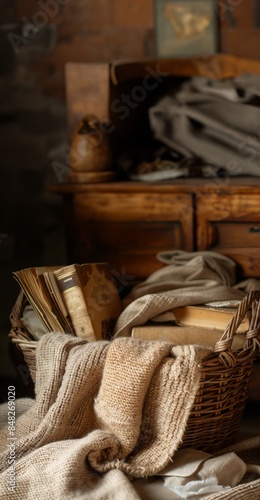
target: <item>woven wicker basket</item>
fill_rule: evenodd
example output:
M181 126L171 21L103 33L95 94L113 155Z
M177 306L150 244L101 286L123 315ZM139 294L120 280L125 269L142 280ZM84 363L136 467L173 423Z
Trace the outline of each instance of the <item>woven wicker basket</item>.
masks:
M201 376L199 388L188 422L182 446L195 448L210 452L214 452L234 442L243 414L247 399L248 388L254 360L260 351L260 291L252 291L242 300L237 310L220 339L215 346L214 351L201 367ZM22 350L26 362L30 371L33 381L35 381L36 371L36 362L35 351L37 343L26 330L23 326L21 319L26 302L25 296L21 292L14 306L10 317L12 328L9 335L18 348ZM236 351L231 349L233 339L236 334L237 329L250 307L252 307L252 317L244 348Z

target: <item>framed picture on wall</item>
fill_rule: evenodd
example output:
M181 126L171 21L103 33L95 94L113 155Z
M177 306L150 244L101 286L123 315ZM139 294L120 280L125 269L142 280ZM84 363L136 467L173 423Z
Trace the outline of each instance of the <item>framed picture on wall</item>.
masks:
M217 15L217 0L154 0L155 39L156 41L156 55L162 57L194 57L214 54L218 50Z

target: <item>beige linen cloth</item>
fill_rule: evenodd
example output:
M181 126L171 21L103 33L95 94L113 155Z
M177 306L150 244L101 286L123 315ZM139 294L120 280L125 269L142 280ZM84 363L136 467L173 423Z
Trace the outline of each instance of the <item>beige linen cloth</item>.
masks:
M17 412L22 413L16 420L15 463L16 484L15 493L9 490L9 476L8 465L10 436L7 425L7 404L1 405L0 458L0 498L9 499L90 499L133 500L139 498L128 478L150 476L163 469L180 445L199 383L201 361L212 352L209 348L189 346L175 346L166 342L138 341L126 338L88 343L83 340L60 333L47 333L38 343L36 350L36 401L17 400Z
M132 327L143 324L159 315L176 307L195 304L207 304L213 302L239 302L249 292L255 289L260 289L260 280L248 279L240 283L236 284L236 265L230 258L212 251L188 252L180 250L159 253L157 257L166 266L152 274L143 282L134 287L124 302L124 309L117 321L114 333L115 337L130 335Z

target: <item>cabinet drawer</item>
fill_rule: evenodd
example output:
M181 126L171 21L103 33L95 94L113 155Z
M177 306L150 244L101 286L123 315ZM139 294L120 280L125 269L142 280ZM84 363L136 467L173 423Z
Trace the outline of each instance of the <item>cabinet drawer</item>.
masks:
M224 195L215 193L206 195L203 199L198 199L197 206L197 250L214 250L228 256L238 264L238 268L239 274L250 277L260 277L260 196L256 194L234 194Z
M92 220L135 221L170 221L177 220L191 222L193 210L192 203L192 194L178 194L166 192L137 192L133 191L119 192L109 192L109 187L106 192L89 192L76 194L74 198L75 210L80 218L83 215Z
M209 224L211 224L212 240L214 245L214 241L220 246L237 247L241 247L241 244L246 247L255 247L260 246L260 223L254 222L237 222L215 221L210 221Z

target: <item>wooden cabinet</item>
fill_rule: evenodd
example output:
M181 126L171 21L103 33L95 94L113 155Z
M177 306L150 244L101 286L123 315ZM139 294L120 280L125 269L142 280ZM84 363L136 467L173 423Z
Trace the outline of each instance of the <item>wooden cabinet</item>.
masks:
M156 258L157 253L165 250L182 249L187 251L212 250L220 252L230 257L237 263L238 277L260 277L260 179L242 177L230 179L227 185L221 184L221 180L191 179L178 179L173 182L153 184L130 182L131 181L96 184L66 184L52 187L55 191L63 194L67 210L67 231L68 257L70 262L108 261L119 271L133 276L138 280L143 279L163 265Z
M206 179L191 178L150 184L130 181L93 184L66 184L55 187L56 191L64 194L67 211L68 257L70 261L107 260L119 269L133 275L138 279L143 279L161 266L156 257L157 252L169 249L180 249L191 251L212 249L230 256L237 264L238 276L260 276L259 252L260 246L260 178L232 177ZM260 74L260 62L238 58L225 54L214 54L213 56L185 59L169 59L116 62L95 64L69 63L66 67L67 118L69 141L75 128L85 114L94 113L100 121L109 121L110 125L103 133L108 133L114 158L123 152L152 139L146 115L149 107L162 95L179 86L182 81L195 75L218 79L233 78L246 72ZM142 91L142 98L137 97L136 90Z

